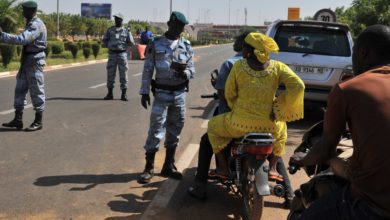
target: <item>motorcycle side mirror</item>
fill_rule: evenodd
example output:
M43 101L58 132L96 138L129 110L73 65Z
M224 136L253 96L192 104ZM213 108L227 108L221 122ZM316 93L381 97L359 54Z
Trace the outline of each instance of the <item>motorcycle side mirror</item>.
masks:
M218 71L219 70L215 69L214 70L210 72L211 79L211 83L213 87L215 87L216 81L218 77Z

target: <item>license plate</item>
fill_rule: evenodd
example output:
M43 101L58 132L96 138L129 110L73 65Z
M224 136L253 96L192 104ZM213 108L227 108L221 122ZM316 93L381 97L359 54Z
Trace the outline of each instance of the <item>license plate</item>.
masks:
M294 66L292 69L295 71L293 72L299 73L316 74L322 74L328 71L328 69L326 68L318 67L302 66Z

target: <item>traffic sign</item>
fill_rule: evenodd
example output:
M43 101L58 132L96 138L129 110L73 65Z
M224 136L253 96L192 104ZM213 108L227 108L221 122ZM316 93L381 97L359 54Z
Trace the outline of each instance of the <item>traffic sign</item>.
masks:
M288 8L288 20L299 20L300 18L300 8Z
M318 11L317 11L314 16L314 20L326 22L336 22L336 13L329 9L322 9Z

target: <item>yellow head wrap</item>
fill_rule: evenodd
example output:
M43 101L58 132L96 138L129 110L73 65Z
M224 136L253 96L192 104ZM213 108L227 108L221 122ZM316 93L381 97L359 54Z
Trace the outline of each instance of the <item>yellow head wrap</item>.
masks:
M254 53L259 61L262 63L264 63L269 60L269 54L272 53L278 54L279 48L276 42L271 38L263 34L256 32L251 32L253 33L249 33L245 39L245 42L254 48Z

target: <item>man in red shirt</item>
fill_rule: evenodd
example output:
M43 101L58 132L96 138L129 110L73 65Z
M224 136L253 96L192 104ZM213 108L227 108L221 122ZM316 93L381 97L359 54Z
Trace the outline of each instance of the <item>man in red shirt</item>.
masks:
M340 219L390 219L390 80L390 26L375 25L367 28L358 37L353 50L353 70L356 76L352 79L335 85L328 99L328 104L325 116L322 138L305 157L297 153L290 158L290 164L302 166L312 165L329 161L335 173L348 179L350 184L342 189L332 192L316 201L295 219L314 219L318 220L327 219L335 220ZM336 147L347 124L351 131L354 148L353 156L346 162L335 157Z

